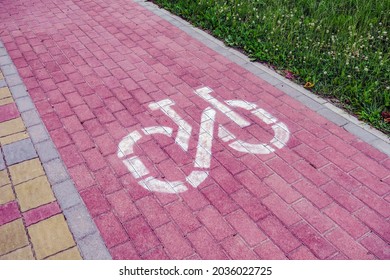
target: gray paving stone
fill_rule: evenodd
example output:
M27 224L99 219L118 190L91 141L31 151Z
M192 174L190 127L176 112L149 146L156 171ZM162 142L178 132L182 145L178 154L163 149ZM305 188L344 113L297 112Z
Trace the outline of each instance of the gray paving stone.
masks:
M22 113L30 110L35 109L35 106L32 101L30 97L28 96L24 97L22 97L15 100L16 103L20 113Z
M281 81L273 76L265 72L257 76L261 78L270 84L275 86L276 85L281 84Z
M10 58L8 57L10 56L1 56L0 59L0 66L3 66L12 64L12 62Z
M11 75L7 75L5 76L6 80L7 83L9 87L17 86L18 85L22 85L23 83L21 79L18 74L15 74Z
M42 122L36 110L34 110L36 109L21 113L22 118L27 128L38 124L41 124Z
M66 180L66 181L56 184L52 186L54 193L60 205L62 210L64 210L72 207L78 204L82 203L82 201L78 192L76 188L71 180Z
M4 161L2 151L0 147L0 170L1 170L5 169L6 165L5 167L5 162Z
M81 204L78 204L70 208L64 210L63 212L67 220L69 226L73 234L76 239L81 239L87 236L96 232L96 228L85 206Z
M389 156L390 156L390 144L388 143L387 143L381 139L377 139L371 142L371 144L376 148Z
M33 145L30 139L28 138L15 142L3 146L3 150L5 158L7 165L11 165L37 157L37 154Z
M377 139L374 135L365 130L361 127L357 125L352 123L349 123L343 126L345 129L361 139L367 142L369 142L373 141Z
M81 252L83 258L87 260L110 260L112 259L99 233L96 232L96 233L89 235L82 239L77 241L78 246Z
M60 159L56 159L49 162L43 164L45 170L49 180L52 185L65 181L69 179L70 179L68 174L61 160Z
M11 75L16 74L18 73L16 69L13 64L8 64L10 65L6 65L2 67L2 73L5 75Z
M34 143L36 144L44 141L50 138L43 124L40 124L29 127L27 129L30 136L33 142Z
M18 85L14 86L10 86L9 88L15 100L22 97L29 96L27 91L24 85Z
M7 85L4 79L1 79L0 82L0 88L4 87L8 86Z
M327 119L331 121L339 126L342 126L348 123L348 121L344 118L338 114L326 108L323 108L317 111L317 113L318 113Z
M301 95L296 98L298 100L308 107L309 108L315 111L317 111L321 109L323 109L323 105L315 101L309 97L305 95Z
M46 140L48 141L41 142L35 145L37 152L42 162L43 164L52 160L60 157L58 152L51 140Z
M296 98L302 95L304 95L300 91L292 87L285 84L279 84L275 86L277 88L284 92L290 96Z

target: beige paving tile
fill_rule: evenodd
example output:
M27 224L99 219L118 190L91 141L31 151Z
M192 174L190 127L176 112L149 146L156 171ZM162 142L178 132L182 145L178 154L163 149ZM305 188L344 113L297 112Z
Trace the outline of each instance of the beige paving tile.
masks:
M74 247L69 249L54 255L47 258L47 260L82 260L82 258L77 247Z
M29 137L28 133L25 131L17 133L8 136L2 137L0 137L0 143L1 145L5 145L21 140L25 139Z
M70 232L67 224L63 215L59 214L35 224L32 225L27 228L28 230L37 259L43 259L48 256L52 255L76 245Z
M27 246L2 256L0 256L0 260L32 260L36 259L34 257L30 246Z
M55 201L55 198L50 185L48 181L46 176L43 176L36 178L20 184L15 186L15 190L19 203L22 212L26 211L30 209L38 207L38 206L46 204L50 202Z
M21 184L19 183L25 182L31 179L36 178L45 174L43 168L39 159L36 158L31 160L25 161L21 163L13 165L9 167L9 171L11 175L11 179L14 185Z
M0 187L3 186L4 186L11 183L8 175L7 170L4 170L0 171Z
M26 129L23 122L21 118L20 117L8 121L2 122L0 124L0 137L2 137L6 136L20 132L25 131Z
M4 79L4 77L1 71L0 72L0 80Z
M0 99L0 106L2 105L6 105L14 102L14 101L12 97L5 97L7 98Z
M15 196L13 191L11 185L6 185L2 187L0 187L0 205L7 203L11 201L15 200Z
M8 253L17 249L24 247L28 245L28 240L25 229L23 224L22 219L19 219L0 226L0 256Z

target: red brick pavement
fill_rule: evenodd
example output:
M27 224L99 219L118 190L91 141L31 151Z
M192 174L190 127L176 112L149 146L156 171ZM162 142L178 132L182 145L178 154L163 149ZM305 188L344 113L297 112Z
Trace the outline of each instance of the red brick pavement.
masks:
M389 157L381 153L268 84L132 1L72 0L65 1L49 0L17 1L4 0L0 12L0 37L18 69L36 106L113 258L129 259L182 259L191 258L214 259L390 259ZM174 123L159 111L151 111L147 104L167 98L175 101L174 108L193 128L188 155L170 137L153 135L138 142L135 152L155 177L181 181L192 171L202 111L209 105L193 93L201 86L210 86L218 100L241 99L253 102L286 124L292 134L287 146L269 155L255 155L232 150L214 134L210 175L200 186L178 194L166 194L150 192L141 187L116 154L119 141L130 132L149 126L170 126L177 130ZM220 113L216 120L244 140L270 141L273 130L244 110L236 109L239 113L248 117L253 124L244 130ZM16 111L11 107L0 113L0 119Z

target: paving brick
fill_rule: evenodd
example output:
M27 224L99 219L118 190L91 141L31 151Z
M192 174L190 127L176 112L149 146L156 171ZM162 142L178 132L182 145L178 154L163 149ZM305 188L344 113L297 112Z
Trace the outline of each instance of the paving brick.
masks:
M283 260L287 259L286 255L270 240L266 240L268 241L263 242L253 250L262 260Z
M107 165L104 159L104 158L98 149L94 148L93 148L83 152L81 153L86 161L87 165L92 171L96 171L100 169L103 169Z
M304 195L306 199L307 199L317 207L321 209L328 205L333 201L332 198L327 195L324 191L317 187L312 183L306 180L301 180L294 184L293 187L299 191L300 193Z
M238 209L239 207L219 186L215 185L212 185L205 188L202 188L201 193L203 193L205 196L216 209L223 215L225 215L232 212L233 211Z
M363 222L370 228L374 231L384 240L388 242L390 241L390 225L382 218L372 210L368 209L370 208L365 207L354 214L359 220Z
M365 206L364 205L364 204L353 195L344 189L344 188L337 184L333 182L329 182L329 183L323 186L322 189L330 196L342 206L350 212L353 212Z
M69 230L66 222L63 215L59 214L35 224L32 225L27 228L29 233L34 250L38 259L42 259L48 256L56 253L68 248L75 246L75 243L71 234Z
M339 184L349 191L353 190L359 187L361 184L349 175L340 169L336 166L332 164L329 165L321 169L321 171L328 175L330 177Z
M90 187L80 193L81 196L88 210L92 217L95 217L101 214L108 212L111 208L109 204L104 196L100 190L96 187Z
M114 211L116 215L122 223L132 219L140 214L134 203L131 198L127 193L127 192L123 190L118 191L106 196L109 202L110 202L111 206Z
M333 134L330 135L323 139L327 144L333 147L336 151L340 152L346 156L349 157L357 153L359 151L347 142L335 135L331 135Z
M321 154L335 165L343 170L343 171L348 172L356 168L357 164L352 161L353 160L348 159L345 155L340 152L336 151L334 148L330 147L321 152Z
M9 135L19 132L25 131L25 127L21 118L18 118L14 119L0 123L0 137L8 136Z
M49 113L42 116L41 117L48 131L51 131L62 127L63 126L58 116L53 112L54 113Z
M78 165L68 169L70 174L70 175L75 183L77 188L79 191L87 188L95 184L95 181L85 164L82 164Z
M54 159L59 158L59 154L58 154L57 150L54 145L49 139L48 141L42 142L35 145L35 147L39 156L40 160L44 163L45 163Z
M379 259L388 260L390 257L390 249L387 243L380 238L374 233L371 233L371 234L365 237L360 241L363 246L372 254L376 255Z
M370 259L374 259L374 256L367 251L363 246L358 243L350 236L347 233L340 229L336 229L325 235L327 239L328 240L334 244L341 252L345 254L348 258L356 260Z
M173 219L184 234L186 234L200 227L201 225L196 217L189 207L179 200L176 201L166 206L165 207Z
M51 217L62 212L59 206L56 202L52 202L52 203L47 204L28 211L22 214L25 221L26 226L29 226L36 223Z
M251 172L251 171L247 170L236 175L235 178L239 181L251 192L257 197L264 197L270 194L271 193L271 189L265 184L256 176Z
M191 209L191 210L196 211L201 209L210 203L201 192L200 192L196 189L190 189L190 190L180 193L179 195L183 200Z
M294 151L306 160L310 164L315 168L317 169L327 164L328 160L323 157L322 155L311 148L304 144L301 144L293 149Z
M0 260L35 260L34 256L30 246L26 246L26 247L21 248L14 251L5 255L1 256L0 255Z
M143 254L141 257L146 260L168 260L170 259L167 254L164 250L162 246L159 246Z
M300 247L288 255L289 259L296 260L315 260L318 258L305 246L300 246Z
M337 204L333 203L323 210L323 212L339 225L343 229L350 235L354 238L357 239L365 234L369 231L369 228L363 224L346 210Z
M262 199L262 203L276 216L288 227L298 222L302 219L293 208L281 199L277 194L273 193L266 197L267 198Z
M304 245L306 245L319 259L324 259L332 255L338 251L326 240L308 224L305 222L303 222L298 224L291 227L292 232L302 241Z
M163 244L165 249L168 253L173 259L182 259L189 256L193 254L193 249L188 242L183 236L181 232L175 227L173 223L168 223L163 225L155 230L156 234Z
M264 182L275 192L288 203L290 204L296 201L302 197L302 195L298 192L289 184L276 174L274 174L264 179Z
M0 206L9 202L15 200L15 196L12 188L11 185L6 185L2 187L0 187ZM0 179L2 179L1 176L0 174ZM2 182L1 184L3 184Z
M280 175L283 179L289 183L292 183L296 181L301 177L299 173L297 172L281 159L279 158L275 158L266 162L266 163L276 174Z
M242 189L231 195L231 196L241 207L254 221L257 221L262 218L266 217L269 213L268 209L262 205L260 200L256 198L248 191L244 189Z
M84 129L79 119L74 115L64 118L61 119L65 129L68 133L73 134L73 133Z
M133 245L129 240L128 242L121 244L115 247L110 250L112 257L115 260L138 260L141 258L140 257L135 249Z
M126 233L121 224L111 211L108 213L104 214L97 217L94 220L100 232L102 237L104 240L107 247L111 248L127 241L128 237Z
M286 254L290 252L300 246L301 242L293 236L289 230L285 227L282 224L278 219L273 216L269 216L261 220L257 223L264 233L266 233L275 244Z
M155 234L142 216L139 216L124 224L124 226L132 242L139 253L142 254L158 246L160 242Z
M228 171L234 175L246 169L246 167L239 159L235 158L232 154L227 151L222 151L213 155L215 159L217 159Z
M7 170L0 170L0 186L4 186L9 184L11 183L10 178L8 174Z
M223 188L226 193L230 194L240 189L241 187L240 185L234 178L226 169L221 166L218 167L213 169L210 175L217 183L221 188Z
M381 179L382 179L388 176L390 172L390 170L389 170L381 165L376 161L366 156L361 153L358 153L351 157L351 159L361 167L370 172Z
M226 254L221 247L203 227L188 234L187 236L190 241L199 255L204 259L223 260L228 259Z
M162 225L170 221L170 219L164 208L160 205L159 204L154 197L150 196L146 196L136 201L136 205L138 208L143 214L150 225L153 229Z
M363 186L359 189L353 192L353 194L371 208L373 209L383 216L383 217L388 218L390 215L390 203L386 201L382 198L380 197L369 189Z
M82 260L82 258L79 251L77 247L72 247L74 248L71 248L56 254L45 259L50 260Z
M15 105L15 103L11 103L9 104L0 106L0 122L2 122L17 118L18 116L19 118L19 113L18 109Z
M240 237L239 235L236 235L225 239L221 244L224 249L232 259L249 260L253 260L257 259L257 255L249 248L247 246L244 242Z
M84 159L81 155L76 145L72 144L65 147L59 149L59 154L60 152L61 157L65 164L68 168L84 163Z
M319 186L323 185L331 179L327 176L320 172L307 162L305 161L300 161L293 164L293 167L297 170L309 180L314 184L317 186Z
M1 226L12 221L17 219L21 217L20 212L18 208L18 205L16 201L12 201L8 203L3 205L0 205L0 226Z
M9 167L9 170L13 184L16 185L34 178L44 175L44 171L40 162L38 159L32 159Z
M15 192L22 212L54 201L55 199L49 183L46 176L41 176L36 178L20 184L15 187Z
M316 208L309 202L304 199L293 205L293 208L312 226L318 231L321 233L323 233L327 231L335 226L333 222L325 215Z
M258 178L262 179L271 175L272 175L273 171L262 161L260 160L256 157L248 154L240 158L241 162L246 165L248 169L252 171Z
M96 180L98 183L100 188L103 192L104 194L108 194L116 191L121 189L122 188L120 184L110 168L106 168L102 169L98 170L100 171L95 172L95 176Z
M376 193L381 196L389 192L390 188L390 186L381 181L380 179L362 168L359 167L351 172L350 173L351 176L356 179Z
M224 219L222 215L213 207L212 206L208 206L198 212L198 217L199 219L218 242L229 236L232 236L236 231L232 229L229 225Z
M22 219L18 219L4 225L0 226L0 255L3 255L17 249L27 246L29 243L28 239Z
M86 150L94 147L94 144L89 136L86 131L80 131L73 133L71 136L72 139L76 145L79 151L84 151Z

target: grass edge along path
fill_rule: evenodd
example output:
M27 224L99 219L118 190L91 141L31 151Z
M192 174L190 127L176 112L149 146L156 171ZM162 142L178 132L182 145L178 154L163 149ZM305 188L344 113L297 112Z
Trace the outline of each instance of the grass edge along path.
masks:
M265 63L289 79L294 81L315 93L329 100L381 131L390 136L390 55L389 51L390 39L390 1L342 0L338 1L328 0L318 1L310 0L157 0L148 0L181 17L223 41L227 45L243 51L251 60Z

